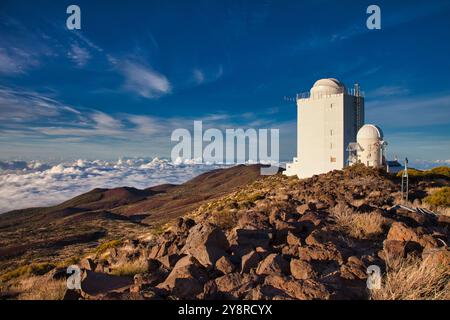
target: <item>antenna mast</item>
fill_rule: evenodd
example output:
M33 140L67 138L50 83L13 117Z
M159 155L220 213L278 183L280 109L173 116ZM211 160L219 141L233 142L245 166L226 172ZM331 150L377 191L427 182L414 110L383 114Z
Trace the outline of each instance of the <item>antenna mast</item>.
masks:
M405 165L402 176L401 190L402 196L402 201L404 201L406 205L408 201L409 186L408 167L408 158L405 158Z

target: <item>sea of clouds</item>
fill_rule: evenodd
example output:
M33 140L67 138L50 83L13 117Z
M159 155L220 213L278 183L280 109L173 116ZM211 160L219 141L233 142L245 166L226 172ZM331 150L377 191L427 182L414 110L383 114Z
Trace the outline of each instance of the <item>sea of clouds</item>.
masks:
M195 161L178 159L174 162L164 159L156 158L152 159L122 159L114 161L93 160L95 161L81 160L58 163L49 163L37 161L0 161L0 214L15 209L55 205L96 188L111 188L127 186L142 189L166 183L179 184L187 181L200 174L214 169L227 167L227 165L219 164L206 164ZM426 169L437 166L450 165L450 160L436 161L423 161L417 160L410 162L410 166L421 169Z
M183 161L179 159L174 162L168 160L155 158L151 160L147 159L129 159L110 162L99 160L92 161L82 160L71 162L55 163L51 164L37 161L20 161L0 162L0 213L23 208L55 205L76 196L96 188L112 188L126 186L142 189L166 183L177 184L185 182L200 174L214 169L226 167L225 165L215 164L204 164L193 161Z

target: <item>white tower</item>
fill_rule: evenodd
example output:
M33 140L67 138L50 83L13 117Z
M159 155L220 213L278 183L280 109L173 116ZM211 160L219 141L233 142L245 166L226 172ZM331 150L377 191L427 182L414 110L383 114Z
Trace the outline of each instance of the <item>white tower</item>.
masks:
M378 168L383 166L385 161L384 156L384 148L386 143L383 139L383 133L381 129L377 126L372 124L366 124L358 131L356 140L359 146L357 154L358 156L358 162L365 164L367 166L374 167Z
M343 84L337 80L331 78L318 80L308 93L297 95L298 118L297 129L297 156L293 163L287 164L285 174L289 176L296 175L300 178L304 178L346 167L348 155L347 148L350 142L356 141L356 134L364 122L364 99L359 90L359 86L355 85L355 89L347 90Z

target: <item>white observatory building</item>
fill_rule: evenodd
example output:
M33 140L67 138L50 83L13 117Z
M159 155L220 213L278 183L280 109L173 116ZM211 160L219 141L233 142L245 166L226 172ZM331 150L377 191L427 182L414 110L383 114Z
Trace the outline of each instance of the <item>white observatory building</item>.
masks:
M314 175L342 169L346 166L360 162L369 166L380 167L385 163L384 156L384 148L386 144L383 140L383 132L375 125L364 125L364 96L356 83L353 89L348 89L335 78L317 80L309 92L297 95L297 112L298 116L297 131L297 156L292 163L288 163L284 174L290 176L296 175L300 178L306 178Z
M387 143L383 139L383 132L379 127L371 124L365 124L357 133L356 143L350 143L348 147L349 156L348 161L349 165L357 163L362 163L367 166L379 168L385 166L386 162L384 153Z

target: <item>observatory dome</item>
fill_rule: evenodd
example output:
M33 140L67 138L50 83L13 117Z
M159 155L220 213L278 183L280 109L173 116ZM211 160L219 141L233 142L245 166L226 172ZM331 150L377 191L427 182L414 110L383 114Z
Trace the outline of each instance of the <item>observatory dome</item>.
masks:
M333 78L329 78L325 79L321 79L315 82L315 83L311 89L310 92L312 95L317 94L336 94L341 93L344 91L345 87L341 82Z
M365 125L361 127L357 134L357 141L359 142L362 140L375 140L375 141L384 139L383 138L383 133L381 129L377 126L372 124L365 124Z

